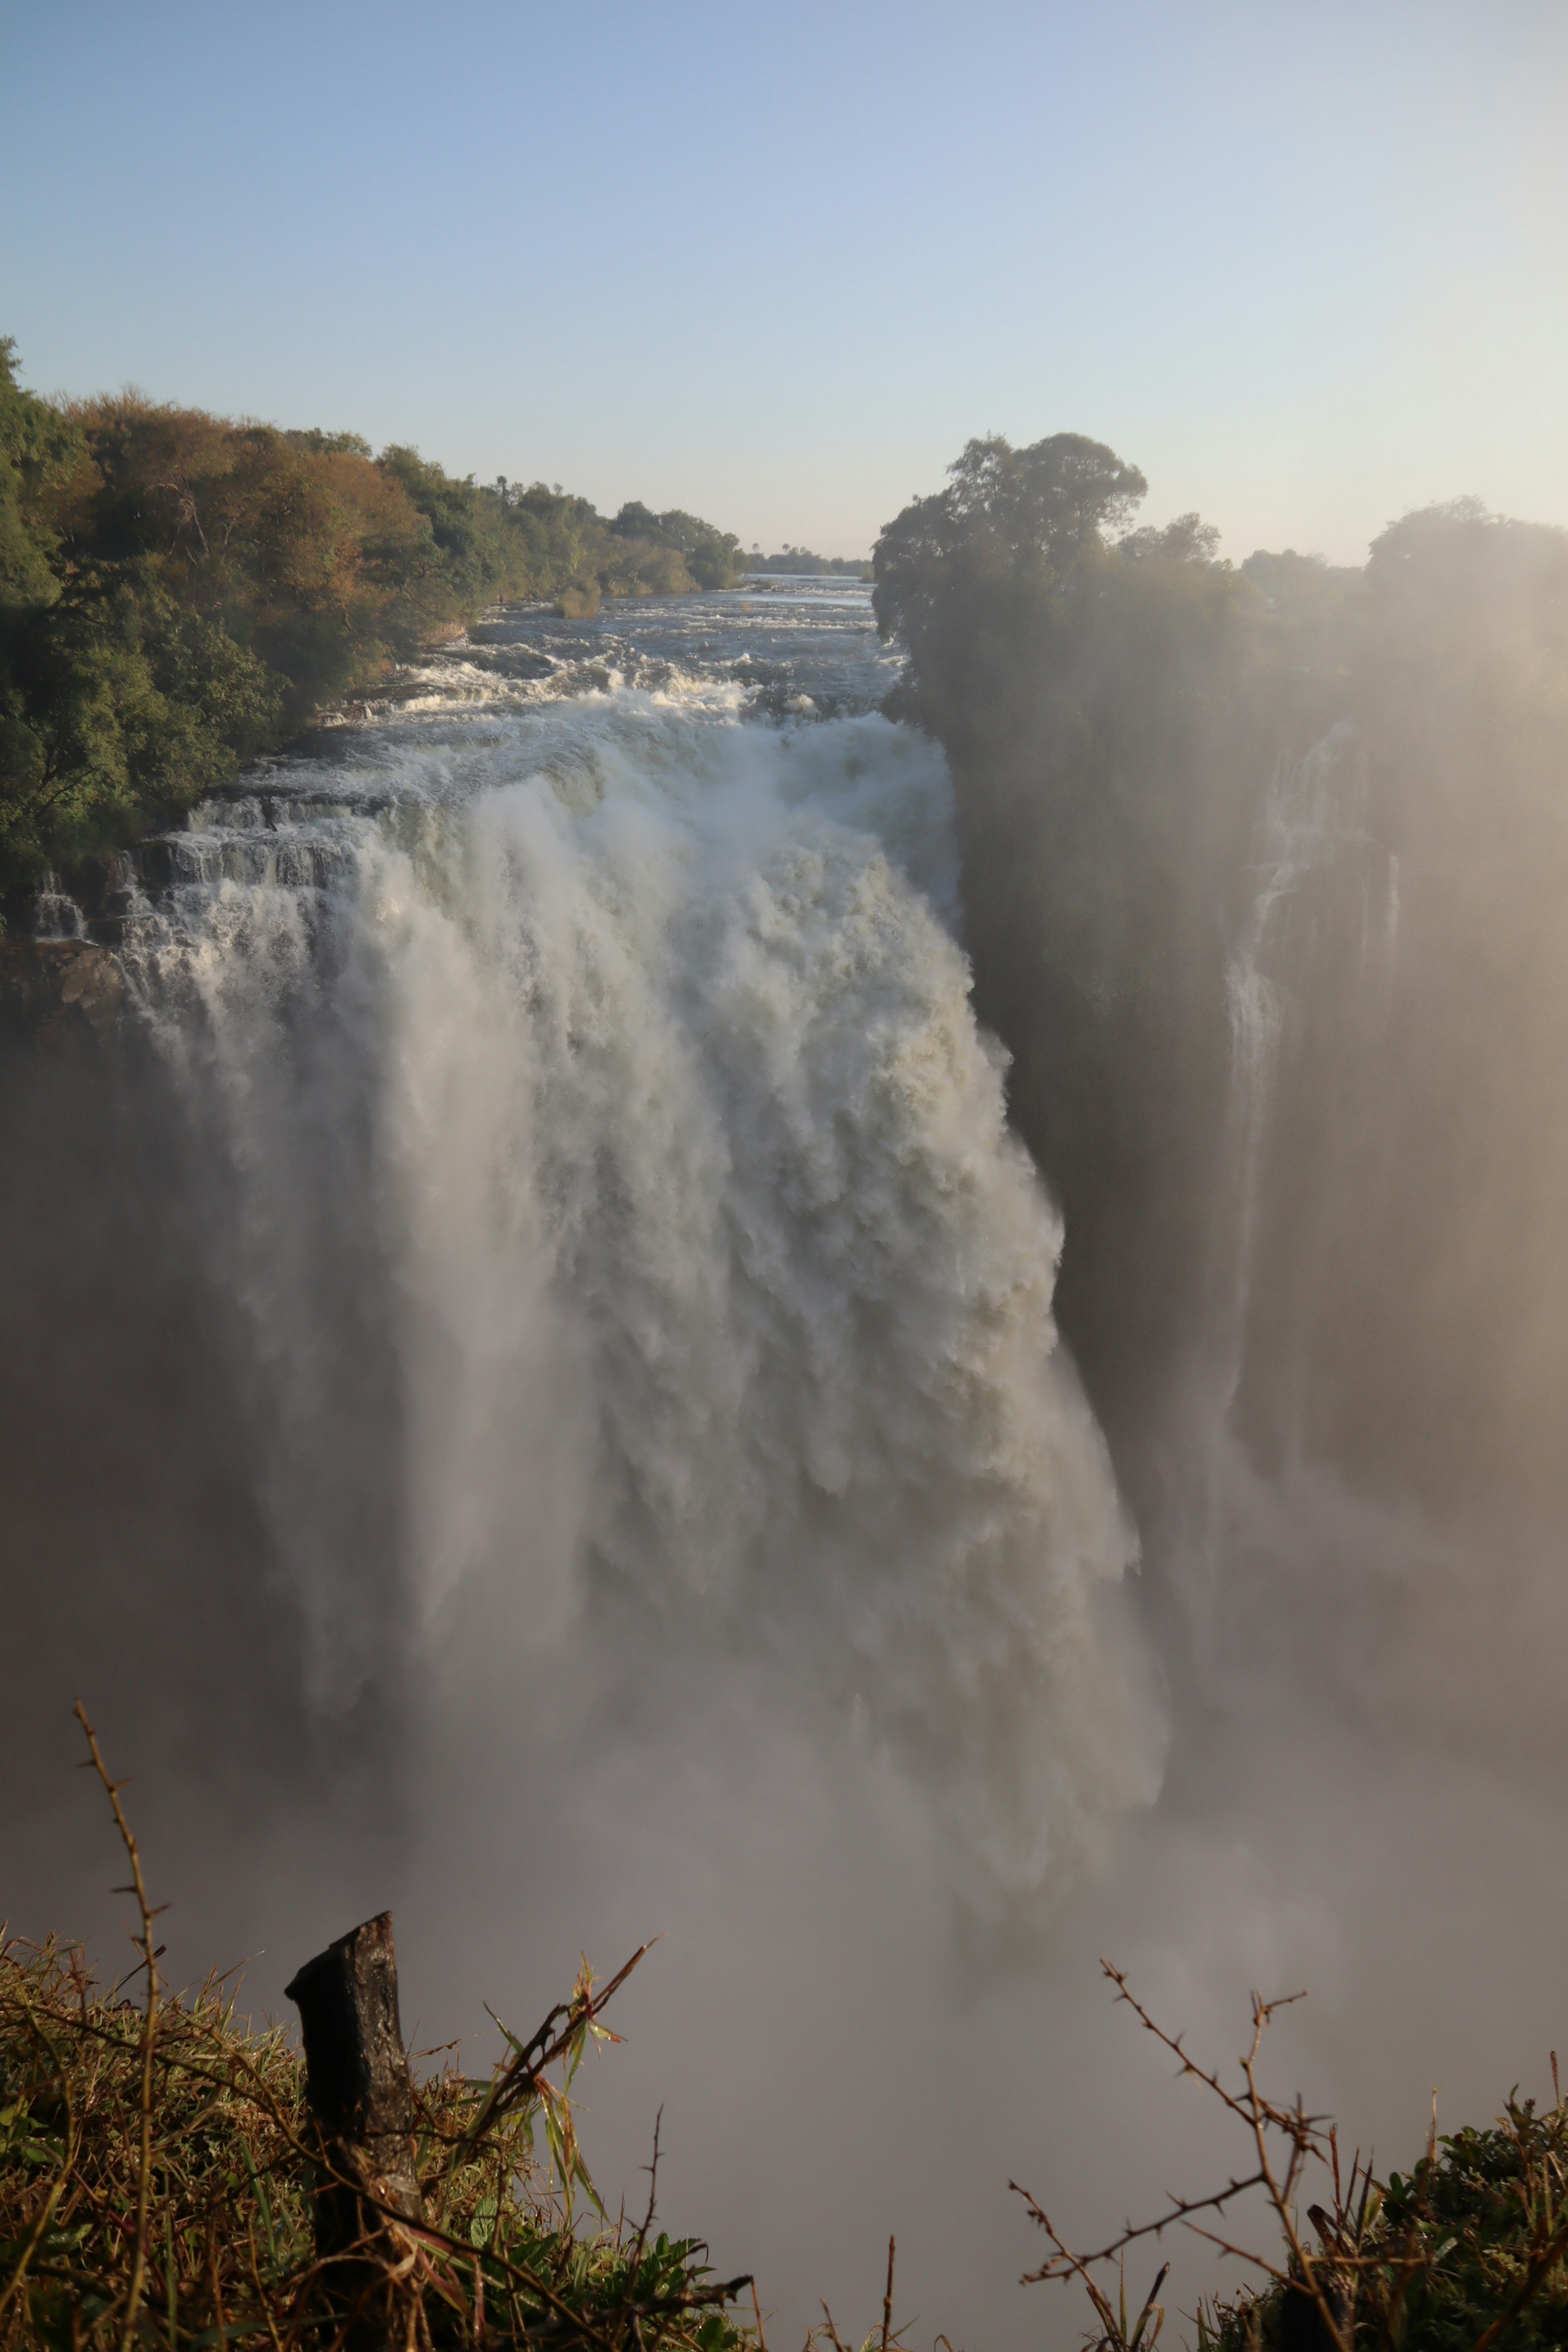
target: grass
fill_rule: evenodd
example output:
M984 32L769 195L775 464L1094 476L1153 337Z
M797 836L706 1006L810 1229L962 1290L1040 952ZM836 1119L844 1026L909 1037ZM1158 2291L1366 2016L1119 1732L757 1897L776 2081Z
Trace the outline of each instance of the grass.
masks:
M100 1981L76 1945L7 1939L0 1949L0 2347L58 2347L64 2352L195 2352L212 2346L280 2352L365 2343L364 2312L346 2310L315 2244L310 2185L322 2159L307 2105L305 2063L286 2026L254 2027L237 2012L234 1984L217 1977L178 1997L164 1991L139 1853L86 1717L82 1724L127 1850L141 1922L136 1969L118 1984ZM425 2214L417 2224L386 2213L365 2250L383 2266L398 2325L369 2330L376 2340L425 2347L540 2345L614 2352L739 2352L746 2335L726 2308L751 2281L712 2282L700 2242L653 2231L653 2199L640 2225L605 2220L573 2130L569 2084L590 2039L613 2040L599 2014L635 1961L601 1990L587 1970L529 2042L512 2036L490 2077L470 2079L451 2061L416 2084L418 2163ZM577 2191L592 2220L578 2227Z

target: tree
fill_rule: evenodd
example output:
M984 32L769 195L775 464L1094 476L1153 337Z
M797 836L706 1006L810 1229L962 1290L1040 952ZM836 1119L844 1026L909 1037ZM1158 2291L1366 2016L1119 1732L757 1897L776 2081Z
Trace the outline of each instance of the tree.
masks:
M374 457L358 435L241 423L127 394L63 406L40 401L17 383L14 344L0 341L0 900L23 897L42 871L111 850L170 819L259 751L289 740L325 704L363 689L447 626L508 598L559 598L580 614L597 611L601 593L676 593L731 583L742 567L737 541L692 515L631 505L608 525L586 500L547 487L458 478L402 444Z

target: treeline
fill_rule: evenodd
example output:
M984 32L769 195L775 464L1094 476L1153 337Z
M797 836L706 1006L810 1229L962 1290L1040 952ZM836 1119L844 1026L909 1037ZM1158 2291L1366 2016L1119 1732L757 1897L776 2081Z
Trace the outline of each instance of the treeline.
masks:
M752 576L768 573L793 576L845 576L868 579L873 575L870 559L826 558L787 542L783 550L766 557L755 547L746 561L746 570Z
M1196 515L1158 530L1132 527L1145 478L1103 444L1062 434L1019 450L996 438L970 443L942 491L911 504L883 531L875 554L878 619L908 654L896 707L943 743L953 772L977 1011L1010 1048L1012 1112L1066 1213L1058 1310L1134 1499L1158 1512L1184 1440L1170 1415L1236 1382L1237 1414L1259 1459L1326 1458L1362 1483L1440 1504L1557 1512L1568 1492L1555 1419L1568 1383L1568 1265L1556 1241L1568 1195L1568 1113L1560 1076L1568 1030L1568 531L1492 516L1472 499L1407 515L1379 537L1363 569L1261 551L1233 569Z
M150 403L133 394L61 404L40 400L18 383L13 342L0 339L0 908L49 866L67 867L163 823L258 753L289 740L321 707L359 689L495 601L548 599L574 615L595 613L602 599L732 586L746 568L738 540L679 509L658 514L635 502L606 520L586 500L544 486L457 479L405 446L379 455L355 435L289 431Z

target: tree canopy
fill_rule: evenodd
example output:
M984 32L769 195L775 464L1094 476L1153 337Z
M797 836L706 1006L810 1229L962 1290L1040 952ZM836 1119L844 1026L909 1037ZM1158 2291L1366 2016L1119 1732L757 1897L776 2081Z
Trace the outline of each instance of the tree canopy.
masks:
M322 706L363 688L438 634L499 601L545 598L575 614L596 612L602 595L671 594L732 585L745 570L739 541L689 513L629 505L609 522L585 499L547 486L457 478L408 446L373 454L353 432L289 431L148 401L133 394L64 404L39 400L18 382L14 342L0 339L0 901L23 890L41 872L110 848L168 819L260 751L285 741Z

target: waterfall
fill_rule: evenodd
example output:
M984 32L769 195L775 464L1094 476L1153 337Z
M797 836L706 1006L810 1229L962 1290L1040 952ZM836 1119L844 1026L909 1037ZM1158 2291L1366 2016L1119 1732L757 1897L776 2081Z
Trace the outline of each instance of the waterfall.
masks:
M1300 758L1283 752L1276 762L1259 817L1253 870L1256 880L1239 940L1225 976L1232 1055L1225 1165L1226 1179L1216 1252L1221 1271L1210 1344L1219 1370L1217 1404L1221 1420L1228 1415L1241 1378L1247 1309L1255 1270L1269 1121L1292 987L1306 1000L1311 994L1311 943L1291 936L1303 929L1300 906L1338 850L1364 835L1363 796L1354 790L1352 728L1342 723Z
M870 713L782 727L744 724L733 686L693 675L492 691L462 669L417 713L357 735L345 759L279 770L162 845L159 887L132 897L122 953L138 999L226 1174L222 1269L242 1297L268 1459L266 1504L282 1591L302 1622L311 1705L329 1713L439 1644L465 1591L484 1590L502 1639L537 1660L607 1648L769 1656L837 1704L858 1704L947 1827L962 1883L983 1906L1053 1897L1094 1855L1108 1822L1153 1792L1155 1741L1114 1591L1133 1551L1102 1444L1052 1325L1059 1224L1004 1115L1004 1056L976 1028L954 929L950 788L940 752Z

